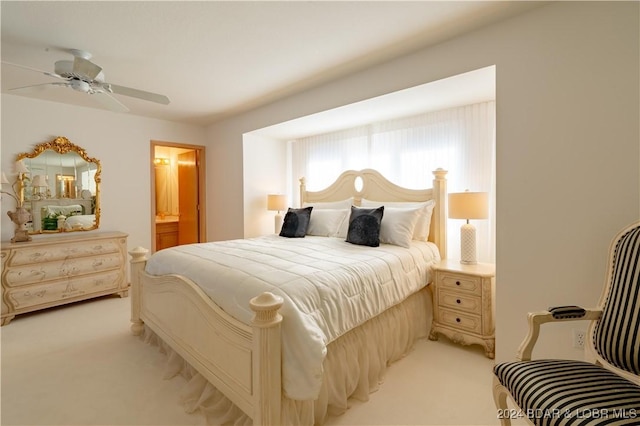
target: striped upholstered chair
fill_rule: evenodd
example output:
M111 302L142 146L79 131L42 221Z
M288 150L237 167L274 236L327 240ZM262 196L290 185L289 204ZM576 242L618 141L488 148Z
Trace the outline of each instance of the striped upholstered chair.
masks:
M502 426L509 426L512 418L524 418L536 426L595 425L640 425L640 221L620 232L613 241L610 250L607 277L599 306L594 309L584 309L577 307L559 307L545 312L529 313L529 333L517 352L519 361L500 363L494 367L494 398ZM555 359L531 360L531 354L542 323L574 320L592 320L584 347L596 363ZM517 407L507 408L507 398L510 394Z

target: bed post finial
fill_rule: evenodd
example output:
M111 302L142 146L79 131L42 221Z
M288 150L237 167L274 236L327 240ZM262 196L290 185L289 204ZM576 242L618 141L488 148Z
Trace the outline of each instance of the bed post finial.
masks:
M436 207L433 212L434 219L431 223L431 231L434 233L433 242L438 246L441 258L446 260L447 256L447 238L446 227L447 217L447 185L446 176L448 172L441 168L439 168L433 171L434 176L433 185L433 193L436 203Z
M261 327L268 327L279 323L282 319L281 315L278 312L279 308L283 305L283 297L277 296L270 292L265 292L260 295L251 299L250 304L251 309L254 311L255 315L253 319L254 324Z
M140 278L139 274L144 270L147 259L148 250L141 247L137 247L129 251L131 258L130 264L131 284L131 330L134 335L141 335L144 329L144 325L140 317Z
M299 205L301 208L306 199L305 192L306 194L306 178L304 177L300 177L302 178L299 178L300 185L299 186L299 194L300 198L299 201Z

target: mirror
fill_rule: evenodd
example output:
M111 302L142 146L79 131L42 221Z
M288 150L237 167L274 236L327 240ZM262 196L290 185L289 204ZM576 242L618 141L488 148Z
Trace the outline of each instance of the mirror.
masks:
M37 145L31 153L22 153L17 156L17 161L22 161L29 171L23 187L24 207L30 210L32 220L27 226L30 234L93 230L99 228L100 212L100 195L101 165L97 159L89 157L84 149L72 143L66 137L58 137L52 141Z

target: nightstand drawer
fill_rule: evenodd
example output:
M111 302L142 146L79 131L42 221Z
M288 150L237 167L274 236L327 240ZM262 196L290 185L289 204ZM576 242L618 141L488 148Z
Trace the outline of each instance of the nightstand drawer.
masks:
M482 328L482 324L481 317L479 316L472 315L440 308L439 311L439 315L440 321L443 325L453 327L462 331L463 330L477 334L481 334Z
M481 298L479 297L465 295L461 295L460 292L456 293L452 292L442 291L439 295L438 302L439 306L449 308L463 310L467 312L479 315L482 315Z
M442 286L441 289L454 289L467 292L478 295L481 295L482 287L482 281L480 277L458 274L454 274L442 273L440 282L437 284Z

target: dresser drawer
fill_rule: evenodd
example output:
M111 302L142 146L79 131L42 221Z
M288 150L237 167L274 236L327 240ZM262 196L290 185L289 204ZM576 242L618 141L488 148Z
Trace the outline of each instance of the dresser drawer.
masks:
M71 258L64 260L37 263L29 265L9 267L5 266L5 270L3 276L3 285L10 288L23 285L49 281L78 276L120 268L124 261L123 257L118 253L112 253L100 256Z
M439 281L438 285L443 289L453 289L470 293L470 294L481 295L482 287L482 280L480 277L457 274L451 274L444 272L439 275Z
M9 289L6 295L12 303L15 310L19 310L29 308L40 305L53 304L57 302L77 298L85 298L92 294L117 289L123 278L121 270L114 270L112 271L89 275L71 280L67 279L28 286L29 287Z
M102 241L85 241L73 243L68 243L64 245L54 245L34 247L15 250L7 261L6 266L11 266L30 265L53 261L89 256L113 253L117 253L121 250L120 245L117 240L112 240Z
M472 296L460 293L441 291L438 297L438 305L442 307L463 310L470 313L481 315L482 313L481 298L476 296Z
M473 315L441 308L438 309L439 315L439 319L442 324L450 326L460 330L462 330L477 334L481 334L482 330L482 324L481 317Z

